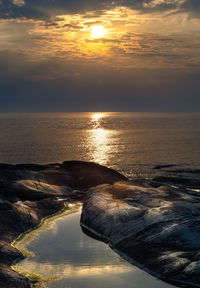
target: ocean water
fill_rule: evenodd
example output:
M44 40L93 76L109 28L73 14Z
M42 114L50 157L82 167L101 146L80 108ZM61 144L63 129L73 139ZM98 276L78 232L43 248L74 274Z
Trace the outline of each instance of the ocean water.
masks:
M152 169L158 165L167 165L172 164L179 174L179 176L185 176L196 179L200 177L200 114L196 113L189 114L179 113L65 113L48 113L44 114L0 114L0 162L13 164L20 163L49 163L62 162L68 160L74 160L93 161L117 170L131 178L150 178L165 174L172 176L170 169Z

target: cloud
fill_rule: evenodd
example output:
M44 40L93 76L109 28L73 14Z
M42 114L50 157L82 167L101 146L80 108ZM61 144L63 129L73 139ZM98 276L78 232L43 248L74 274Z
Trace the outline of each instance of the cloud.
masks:
M13 0L13 4L19 7L21 7L25 5L26 4L24 0Z
M200 5L200 0L115 0L117 1L109 0L100 1L98 0L33 0L1 0L0 11L0 18L18 18L23 17L31 19L40 19L47 20L55 18L57 16L65 14L78 13L86 11L96 11L96 14L101 14L101 11L107 9L111 9L115 7L128 7L134 10L138 10L142 13L161 12L171 11L182 12L187 12L191 14L195 17L199 17Z
M191 18L198 16L200 1L190 0L121 0L117 1L75 0L25 0L0 0L0 14L2 18L0 22L0 61L1 65L0 74L0 111L38 110L42 111L103 110L132 110L137 111L154 110L198 110L200 88L199 84L200 70L200 55L199 51L200 41L199 31L200 27L200 20ZM93 39L91 35L91 28L93 24L103 25L107 32L103 39Z
M58 68L58 63L56 59L52 59L51 63L47 62L36 63L32 65L18 55L12 55L6 52L0 55L0 60L5 59L4 67L6 67L6 61L10 68L4 75L4 78L0 77L0 111L85 111L164 111L191 111L198 110L200 106L200 102L199 95L200 91L199 82L200 72L189 73L158 69L156 70L146 69L141 69L123 70L117 71L101 65L89 65L85 66L67 65L68 74L61 73L66 71L66 67L62 62ZM41 76L44 75L50 76L48 70L55 72L55 77L47 78ZM12 67L19 71L16 77L12 71ZM19 57L18 61L14 60ZM21 66L17 65L21 62Z
M147 68L156 69L161 66L164 69L197 69L200 59L199 48L200 42L200 38L197 27L200 27L200 22L183 19L180 14L168 16L164 19L160 14L152 17L146 14L142 15L128 8L120 8L122 7L104 11L98 16L92 12L63 15L57 18L53 21L30 20L24 19L12 20L5 20L0 23L1 38L1 49L22 53L28 58L31 63L35 63L43 61L51 61L53 57L57 58L58 64L61 60L67 63L79 63L80 66L86 63L96 63L102 65L109 66L115 69ZM104 25L107 32L104 38L94 39L91 36L91 30L90 26L95 24ZM87 18L88 15L93 17Z
M154 7L159 6L164 4L165 5L177 5L182 3L186 1L184 0L149 0L151 1L146 1L144 4L144 6L149 7L147 6L152 7Z
M198 0L186 0L181 6L182 12L186 12L189 13L190 17L199 18L200 18L200 1Z
M22 0L0 0L3 2L0 6L0 18L16 18L23 17L31 19L41 19L45 20L54 18L59 15L67 14L72 13L76 13L82 11L93 11L98 10L105 9L113 5L110 0L101 1L93 0L56 0L52 1L46 0L26 0L26 3Z

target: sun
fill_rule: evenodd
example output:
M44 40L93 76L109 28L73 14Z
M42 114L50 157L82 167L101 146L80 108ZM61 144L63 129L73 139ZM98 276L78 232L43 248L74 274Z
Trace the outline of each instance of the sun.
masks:
M102 37L106 34L106 31L103 26L99 25L94 25L96 26L92 26L91 29L91 34L92 38L97 39L101 38Z

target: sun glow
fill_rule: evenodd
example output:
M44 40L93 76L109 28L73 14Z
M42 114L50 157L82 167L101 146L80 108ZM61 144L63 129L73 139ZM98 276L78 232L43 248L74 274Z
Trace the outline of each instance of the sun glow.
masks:
M92 115L92 117L94 120L98 120L103 117L104 117L104 114L102 113L96 113Z
M91 34L92 38L97 39L101 38L102 37L106 34L106 31L103 26L99 25L94 25L96 26L92 26L91 29Z

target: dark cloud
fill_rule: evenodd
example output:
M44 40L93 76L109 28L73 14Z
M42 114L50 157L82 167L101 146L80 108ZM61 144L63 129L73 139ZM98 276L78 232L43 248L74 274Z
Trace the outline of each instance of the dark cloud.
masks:
M200 18L200 1L198 0L186 0L182 5L181 7L182 11L187 12L189 12L191 17L193 17Z
M142 71L133 71L131 80L124 75L120 74L116 75L106 73L106 75L102 77L100 83L93 78L86 78L80 82L71 78L61 78L56 80L36 81L32 81L20 79L13 79L8 82L0 82L1 95L0 98L0 112L21 111L41 111L45 112L58 111L134 111L199 111L200 103L198 94L200 91L197 89L200 75L190 75L190 80L187 74L184 78L188 80L184 82L180 79L183 75L177 77L176 83L168 83L167 80L161 81L164 76L160 70L160 77L147 81L145 77L140 78L138 75ZM149 71L156 78L156 74Z
M200 100L199 96L200 90L199 82L200 72L190 72L156 69L137 69L116 71L96 64L83 66L67 64L68 74L64 75L66 68L66 63L62 68L62 63L58 63L56 59L49 61L32 64L22 55L11 53L5 51L0 53L0 60L2 64L0 75L0 112L17 111L96 111L193 111L198 111L200 108ZM49 71L54 71L50 76ZM48 76L45 79L44 75Z
M87 11L96 11L96 14L101 13L101 9L107 9L112 7L121 6L129 7L142 12L168 11L176 9L180 12L180 11L189 12L195 17L199 17L200 7L200 0L187 0L183 3L182 1L174 0L169 1L169 0L158 1L154 0L119 0L115 1L111 0L106 0L102 1L96 0L23 0L1 0L0 9L0 18L14 18L25 17L31 19L41 19L45 20L54 18L59 15L65 14L76 13Z
M104 1L90 0L85 0L87 1L81 0L26 0L25 5L21 6L14 5L12 0L3 0L0 6L0 18L13 18L24 17L32 19L42 19L46 20L47 19L57 17L55 16L66 14L78 12L97 10L108 8L113 3L109 0Z

